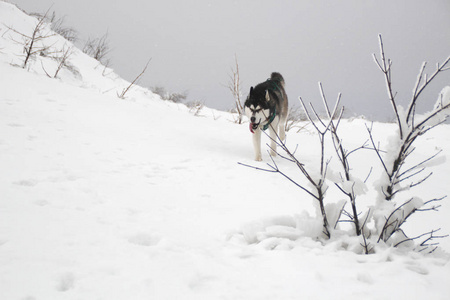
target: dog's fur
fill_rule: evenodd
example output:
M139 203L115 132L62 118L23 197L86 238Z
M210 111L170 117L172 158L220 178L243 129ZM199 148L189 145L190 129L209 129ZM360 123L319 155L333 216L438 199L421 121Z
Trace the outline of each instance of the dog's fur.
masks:
M271 147L270 154L276 157L276 148L277 134L282 142L285 138L285 127L288 110L288 99L285 90L285 82L281 74L274 72L268 80L250 88L250 91L244 105L244 111L250 121L250 130L253 134L253 143L255 155L255 160L262 161L261 150L261 132L267 128L269 129L271 140Z

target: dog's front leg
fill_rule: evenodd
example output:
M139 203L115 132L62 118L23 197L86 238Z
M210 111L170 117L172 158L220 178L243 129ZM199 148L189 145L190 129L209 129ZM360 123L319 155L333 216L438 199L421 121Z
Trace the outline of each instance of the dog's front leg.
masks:
M270 137L271 141L270 146L271 144L270 154L271 156L275 156L277 155L276 150L276 143L277 137L276 128L279 126L275 125L273 126L269 126Z
M286 118L281 118L279 125L278 123L279 133L279 137L281 142L285 142L286 135L285 130L286 122Z
M253 136L253 143L255 156L255 160L258 161L262 161L261 148L261 130L259 127L254 131Z

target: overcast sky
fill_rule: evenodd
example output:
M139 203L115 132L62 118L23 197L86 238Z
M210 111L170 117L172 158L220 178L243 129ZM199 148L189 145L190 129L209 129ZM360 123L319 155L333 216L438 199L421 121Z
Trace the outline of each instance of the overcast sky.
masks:
M372 53L378 53L378 33L382 34L387 54L393 61L393 84L399 103L406 103L410 98L420 65L424 60L429 62L428 74L432 72L437 62L441 62L450 55L450 0L392 0L294 1L280 0L274 1L256 0L226 1L198 0L194 1L170 0L159 1L145 0L9 0L28 12L45 12L50 6L60 16L65 16L66 24L78 31L81 45L89 37L99 37L108 32L110 45L113 49L110 54L112 66L119 75L130 81L138 75L150 57L152 61L140 85L148 87L159 85L173 92L188 92L190 101L201 100L211 107L225 109L232 108L233 100L226 86L237 54L245 98L250 87L268 78L272 71L278 71L284 76L290 103L298 104L298 96L315 103L320 99L317 83L321 81L330 100L334 100L338 92L343 92L342 101L350 115L363 115L383 121L394 119L387 99L383 77L372 60ZM450 85L450 71L443 74L425 95L426 107L431 107L443 85Z

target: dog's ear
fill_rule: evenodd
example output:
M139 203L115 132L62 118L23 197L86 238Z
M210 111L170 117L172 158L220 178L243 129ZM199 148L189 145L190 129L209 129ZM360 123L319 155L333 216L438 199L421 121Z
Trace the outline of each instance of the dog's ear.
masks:
M249 95L251 95L253 91L253 85L250 89Z
M265 97L267 101L270 101L270 96L268 90L266 90L266 92Z

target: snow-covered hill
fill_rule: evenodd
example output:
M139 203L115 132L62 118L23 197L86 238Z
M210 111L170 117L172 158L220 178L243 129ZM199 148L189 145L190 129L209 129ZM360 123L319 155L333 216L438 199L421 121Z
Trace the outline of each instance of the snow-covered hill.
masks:
M380 245L375 254L363 255L348 250L361 241L351 238L336 238L324 243L313 237L315 210L312 198L278 175L254 170L236 164L240 162L265 167L265 163L254 163L250 132L247 125L235 125L228 114L205 109L203 117L194 117L185 106L166 102L144 88L134 87L124 101L116 95L129 84L111 71L106 72L96 61L77 50L71 58L72 70L64 70L56 80L45 75L56 66L48 56L37 56L26 70L20 67L23 57L18 35L7 26L27 35L37 21L10 4L0 2L0 299L334 299L448 299L450 271L447 254L450 250L448 238L441 241L442 250L430 255ZM450 125L442 125L418 140L416 153L424 157L438 149L443 149L438 165L429 167L434 176L414 192L432 197L450 194L449 177L450 162L442 160L450 153ZM442 234L450 234L450 204L444 200L440 211L419 214L409 221L407 230L413 235L441 227ZM317 136L309 125L298 133L288 132L288 146L298 146L297 154L305 164L317 162ZM350 148L359 146L368 138L363 120L343 121L342 137ZM373 165L371 180L375 181L380 172L374 157L359 151L352 160L355 171L365 177ZM374 133L380 139L386 139L395 128L393 124L374 124ZM280 168L295 176L295 166L280 158L275 159ZM368 192L361 200L361 209L374 203L374 192ZM329 201L339 201L343 197L330 187ZM54 47L63 46L66 41L56 35L51 42ZM269 161L267 153L262 159Z

